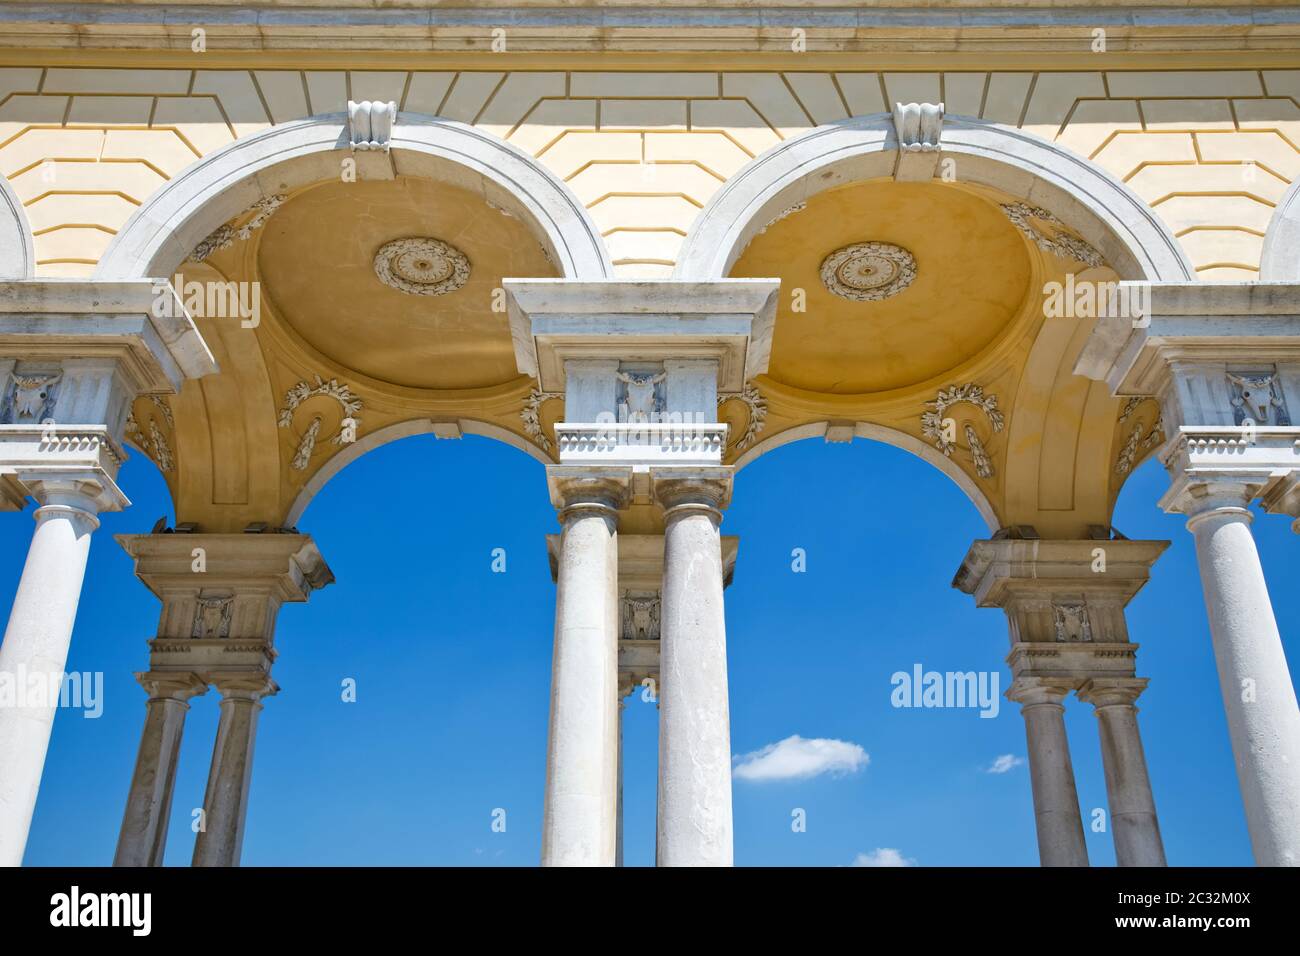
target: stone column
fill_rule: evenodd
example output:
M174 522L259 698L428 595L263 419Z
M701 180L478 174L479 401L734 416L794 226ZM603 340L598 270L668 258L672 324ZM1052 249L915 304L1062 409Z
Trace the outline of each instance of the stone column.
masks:
M1071 690L1071 685L1040 678L1018 678L1007 692L1007 698L1021 703L1026 729L1030 771L1041 866L1089 866L1088 858L1063 716L1063 699Z
M206 693L207 684L195 674L166 674L143 673L136 676L149 695L145 722L113 866L162 866L167 835L178 757L189 698Z
M720 467L676 471L666 468L652 472L654 494L665 513L664 577L662 594L658 822L657 861L660 866L731 866L733 861L731 763L724 607L724 575L719 526L730 495L732 468Z
M10 683L15 695L15 706L0 707L0 865L21 866L51 733L89 553L91 533L99 526L97 515L106 504L104 487L92 482L53 477L42 479L28 474L24 481L40 506L34 513L36 524L0 651L0 680Z
M1167 866L1137 720L1136 700L1149 682L1145 679L1123 678L1097 678L1089 681L1080 688L1078 698L1094 705L1097 716L1114 846L1118 866Z
M616 858L618 700L617 647L617 525L619 509L625 504L630 480L630 469L550 466L547 477L562 526L556 572L557 598L542 856L543 866L614 866Z
M218 733L204 802L203 827L195 844L194 866L233 866L239 863L256 724L262 698L277 691L269 675L275 660L274 633L280 609L285 602L306 602L314 591L331 583L334 577L309 535L281 530L267 533L209 534L163 532L145 535L120 535L116 539L135 560L135 573L163 603L158 624L150 645L150 680L215 684L223 695ZM149 804L141 805L157 787L141 788L139 766L124 817L123 844L128 822L153 813ZM166 828L165 805L155 826ZM141 760L151 734L147 725ZM147 851L136 849L133 854L137 860ZM161 840L155 853L161 858Z
M1180 509L1190 517L1186 525L1193 534L1232 745L1255 861L1260 866L1300 866L1300 711L1250 526L1252 516L1246 506L1251 494L1250 490L1221 484L1198 498L1184 498Z
M616 770L617 776L616 821L616 841L615 866L623 867L623 718L623 714L625 707L625 702L620 687L620 697L618 701L618 734Z
M238 866L241 854L258 719L262 697L275 695L279 689L270 678L240 674L234 677L214 676L210 679L222 694L219 725L204 800L203 828L197 836L192 865L197 867Z

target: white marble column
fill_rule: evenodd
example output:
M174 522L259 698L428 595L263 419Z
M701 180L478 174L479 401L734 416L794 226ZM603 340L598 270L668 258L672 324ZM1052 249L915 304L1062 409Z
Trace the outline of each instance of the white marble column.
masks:
M36 525L0 651L0 679L11 683L16 695L15 706L0 707L0 865L21 866L35 806L89 554L91 534L98 526L101 487L78 481L27 477L26 484L40 505L34 514ZM37 684L45 690L37 694L33 689Z
M659 768L657 861L659 866L730 866L733 862L732 789L728 689L723 591L724 577L719 527L730 490L731 468L715 468L675 477L670 468L654 473L654 492L666 515L661 627Z
M1008 698L1021 704L1025 722L1040 862L1044 866L1089 866L1076 788L1063 716L1063 699L1071 690L1070 685L1041 678L1017 678L1007 693Z
M627 485L587 469L553 466L547 472L562 527L556 573L557 597L542 855L543 866L614 866L616 857L618 699L617 649L618 617L617 574L617 513L624 501Z
M1264 866L1300 866L1300 711L1250 526L1252 515L1246 506L1251 494L1246 488L1225 485L1199 497L1187 499L1182 506L1194 538L1211 633L1255 863Z
M176 770L189 698L206 693L207 685L194 673L146 673L137 675L139 681L149 694L143 731L113 866L162 866L169 822Z
M240 674L234 677L212 676L210 680L222 694L219 725L203 805L203 827L197 838L192 863L196 867L231 867L239 865L242 847L258 719L262 706L261 699L278 693L278 687L266 676Z
M1137 719L1136 700L1149 682L1144 678L1095 678L1084 684L1078 692L1079 699L1094 704L1098 725L1104 772L1106 781L1111 828L1118 866L1163 866L1167 865Z

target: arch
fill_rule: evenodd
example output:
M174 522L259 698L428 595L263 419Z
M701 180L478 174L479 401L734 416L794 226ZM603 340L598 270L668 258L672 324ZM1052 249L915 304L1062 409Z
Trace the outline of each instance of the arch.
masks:
M1300 280L1300 179L1291 184L1271 216L1262 246L1259 279L1271 281L1291 281Z
M109 244L94 273L97 280L170 276L201 240L263 198L340 177L341 159L355 157L358 167L377 158L372 154L350 152L347 116L339 112L285 123L233 142L196 161L141 205ZM613 271L600 234L583 205L564 183L518 148L465 124L414 113L399 113L390 140L392 166L398 173L445 181L483 193L485 201L535 228L543 245L565 278L604 279Z
M956 158L956 176L961 182L989 187L1047 209L1097 248L1122 278L1167 281L1195 279L1195 271L1178 242L1154 211L1124 184L1085 159L1029 133L969 117L946 116L940 141L943 158ZM874 114L821 126L786 141L750 161L715 194L697 218L684 242L674 274L680 278L704 279L726 276L752 237L783 214L822 191L847 183L892 176L899 150L891 114Z
M32 233L21 202L6 178L0 176L0 280L16 280L33 278L35 270L35 257Z
M520 450L545 465L554 463L540 448L518 435L492 423L462 418L454 423L436 422L429 419L415 419L391 424L368 434L345 446L325 462L302 487L293 501L284 521L285 527L294 527L316 495L324 488L333 477L369 451L400 439L416 435L436 433L438 427L453 424L458 427L461 435L475 435L495 439Z
M989 499L969 475L950 458L943 455L938 449L915 437L885 426L860 421L853 423L853 437L876 441L890 445L912 454L938 469L956 484L969 499L988 526L991 534L1003 526ZM770 436L751 447L735 460L735 469L739 471L763 455L787 444L809 438L825 438L830 422L823 421L799 425Z

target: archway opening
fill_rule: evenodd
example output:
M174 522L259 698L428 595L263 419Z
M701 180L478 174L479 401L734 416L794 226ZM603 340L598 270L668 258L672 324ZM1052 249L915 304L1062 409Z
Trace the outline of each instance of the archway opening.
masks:
M793 865L943 865L1034 864L1037 860L1022 720L1006 699L1007 620L999 611L980 611L950 583L971 541L990 533L977 508L950 479L914 455L876 440L837 444L812 439L787 443L741 470L723 530L741 537L737 572L727 598L737 863ZM986 706L897 706L900 672L911 680L917 667L924 673L973 673L984 680Z
M556 527L540 464L504 443L476 436L451 441L418 434L374 448L341 470L317 493L301 517L337 580L304 605L283 606L277 625L275 679L283 689L261 713L243 865L534 865L540 855L554 605L544 537ZM201 805L217 715L216 700L197 699L193 704L178 776L167 862L184 865L193 846L188 809Z

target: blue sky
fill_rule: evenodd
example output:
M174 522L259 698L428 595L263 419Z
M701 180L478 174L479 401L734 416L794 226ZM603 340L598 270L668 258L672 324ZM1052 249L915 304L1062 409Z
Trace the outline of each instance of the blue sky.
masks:
M543 535L557 530L540 465L519 451L483 438L444 441L421 435L374 450L333 478L298 524L315 537L338 582L280 613L274 677L283 689L262 711L243 858L244 865L534 865L539 860L554 602ZM987 772L997 757L1025 755L1023 720L1006 700L995 719L981 719L975 709L896 709L890 675L918 664L939 671L998 670L1005 691L1006 623L1001 610L979 609L949 583L971 541L988 533L973 507L950 480L906 452L864 440L838 446L811 439L777 449L740 472L723 531L741 537L736 576L726 598L733 753L749 754L795 735L848 742L869 756L850 772L776 781L735 781L735 860L739 865L849 865L862 855L933 865L1034 865L1037 861L1029 780L1023 763L1003 773ZM1249 865L1251 860L1190 533L1154 504L1167 483L1162 469L1149 460L1124 488L1114 523L1128 537L1173 540L1128 612L1141 675L1151 677L1140 718L1168 858L1171 865ZM98 720L67 709L58 714L25 861L28 865L105 865L111 862L144 714L145 697L131 673L145 669L159 604L137 579L112 534L144 532L172 506L160 474L137 453L119 476L134 507L105 517L96 535L67 670L104 672L104 709ZM654 863L656 708L634 696L625 710L625 855L627 866ZM185 733L165 862L187 866L192 851L191 810L201 805L217 718L216 691L194 700ZM1289 659L1297 665L1300 593L1282 586L1300 543L1284 518L1260 515L1254 526ZM1070 700L1067 724L1083 813L1106 804L1092 707ZM7 615L32 530L29 512L0 514L0 613ZM1093 865L1114 864L1110 834L1087 833ZM506 548L507 572L492 573L492 549ZM807 570L792 572L793 548L806 550ZM357 702L342 701L344 679L356 679ZM506 832L491 829L496 809L505 810ZM806 831L791 830L796 808L806 815Z

